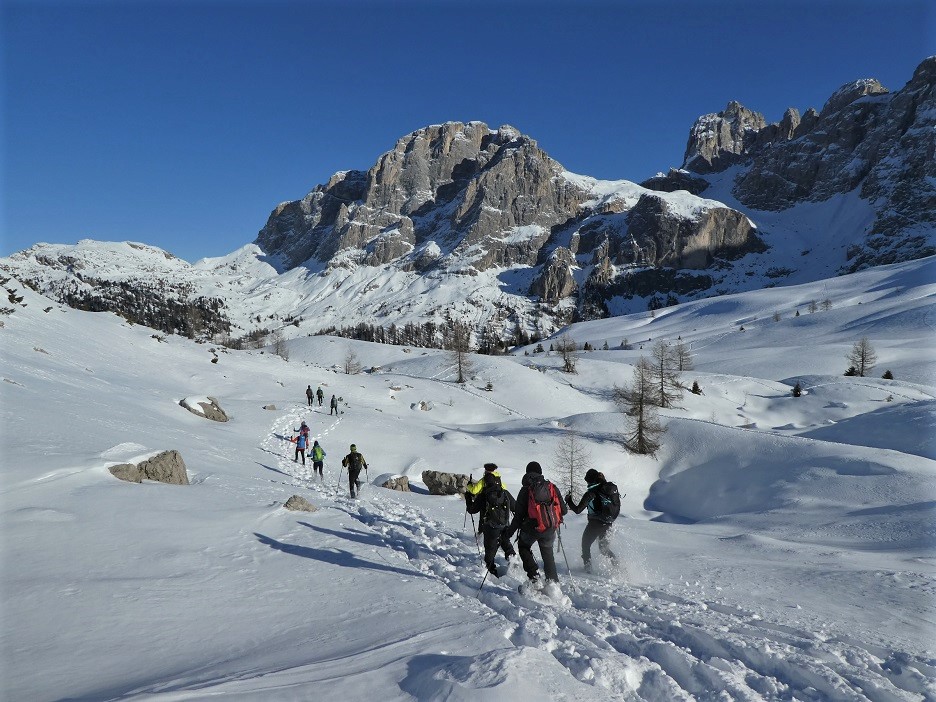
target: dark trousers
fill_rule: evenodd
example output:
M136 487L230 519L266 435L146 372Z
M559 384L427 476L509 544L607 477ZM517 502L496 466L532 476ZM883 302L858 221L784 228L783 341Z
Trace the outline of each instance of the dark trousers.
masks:
M321 407L323 403L323 398L318 398L318 406L320 406Z
M483 525L481 531L483 536L484 556L485 563L489 570L493 571L495 559L498 548L502 548L505 555L508 558L516 554L509 538L505 533L505 529L490 527Z
M354 496L356 491L359 487L358 480L360 472L360 467L356 470L352 468L348 468L349 481L350 493L352 497Z
M556 529L551 529L541 533L536 531L521 530L519 534L518 547L519 554L525 571L530 579L535 578L538 573L538 566L532 552L533 543L538 543L540 552L543 562L543 569L547 580L558 581L558 575L553 550L556 537Z
M298 459L301 454L302 460L302 464L305 465L305 449L297 447L295 451L294 462L299 460Z
M311 396L307 396L308 406L313 406L313 397Z
M323 461L313 461L313 472L318 472L321 476L323 473Z
M583 532L582 539L582 558L586 567L590 565L591 557L591 548L596 539L598 540L599 548L600 553L605 556L616 562L616 557L610 548L610 533L613 525L594 520L589 520Z

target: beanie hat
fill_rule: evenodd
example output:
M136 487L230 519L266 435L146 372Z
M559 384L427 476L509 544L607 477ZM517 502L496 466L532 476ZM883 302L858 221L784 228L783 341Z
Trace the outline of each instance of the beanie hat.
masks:
M492 463L485 463L484 466L485 471L489 472L493 472L497 470L498 468L496 464Z
M541 474L543 473L541 465L537 461L532 461L527 464L526 469L526 473L534 473Z
M350 450L352 451L356 451L356 446L355 444L351 444L350 446Z
M585 479L588 484L600 482L603 476L600 472L594 469L589 469L585 474Z

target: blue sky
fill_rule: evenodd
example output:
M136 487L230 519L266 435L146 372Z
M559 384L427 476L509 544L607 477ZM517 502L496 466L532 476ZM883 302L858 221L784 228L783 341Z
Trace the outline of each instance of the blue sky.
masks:
M2 53L2 186L0 256L40 242L72 243L84 238L139 241L159 246L186 260L223 255L253 240L278 202L300 198L338 170L367 169L402 136L426 125L452 120L514 125L570 171L602 178L639 181L681 163L690 127L699 115L722 110L733 99L777 122L786 107L817 108L843 83L872 76L894 91L904 86L923 57L936 53L936 11L931 0L807 0L560 2L506 1L366 2L196 1L52 2L3 0L0 18Z

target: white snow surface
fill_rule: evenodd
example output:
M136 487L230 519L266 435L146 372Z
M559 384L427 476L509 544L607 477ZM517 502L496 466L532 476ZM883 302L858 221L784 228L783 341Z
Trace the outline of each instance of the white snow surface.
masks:
M5 287L24 299L0 319L0 411L2 415L0 699L38 702L60 700L935 700L936 453L933 438L936 391L936 259L930 258L807 284L726 296L570 327L572 337L610 350L581 353L575 374L562 374L560 359L528 348L510 357L476 357L470 382L458 385L446 352L368 344L329 336L290 339L288 361L261 351L230 351L130 325L114 315L68 309L9 280ZM611 543L625 567L596 576L583 573L579 543L586 516L568 515L557 560L563 596L552 600L519 594L519 567L484 585L475 537L460 497L429 496L420 478L425 469L481 474L484 462L498 463L508 488L516 493L527 461L537 460L558 483L556 446L569 430L577 431L596 465L626 493ZM682 376L704 389L661 413L667 432L656 457L636 457L620 448L622 420L608 390L630 380L634 363L658 338L689 343L695 368ZM106 468L177 448L187 463L191 486L120 482ZM303 419L327 452L324 483L293 458L288 440ZM340 459L355 442L370 464L361 496L353 501L340 478ZM865 335L879 356L870 378L843 377L846 352ZM231 421L218 424L184 410L178 400L215 397ZM341 415L305 405L306 385L341 397ZM195 265L213 269L263 264L246 251ZM414 492L401 494L378 486L385 475L408 475ZM286 511L282 504L297 493L319 508L309 513ZM369 373L337 373L351 348ZM809 314L803 304L828 296L834 306ZM799 380L806 392L795 399L789 390Z

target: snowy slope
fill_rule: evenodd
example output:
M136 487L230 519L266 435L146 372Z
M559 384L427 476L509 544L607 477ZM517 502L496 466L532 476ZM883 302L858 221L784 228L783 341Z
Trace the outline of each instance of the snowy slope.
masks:
M936 700L934 633L936 466L933 444L935 261L930 258L791 288L762 290L571 327L573 337L612 349L581 354L576 375L563 374L554 354L477 357L471 380L459 387L450 357L440 352L315 337L290 340L288 362L267 352L230 351L129 325L114 315L67 309L8 281L22 301L0 319L0 414L2 421L0 504L3 614L0 697L11 700L202 699L578 700ZM597 466L627 494L612 542L627 570L600 578L582 573L579 541L585 516L569 515L558 560L564 598L552 604L520 596L518 571L484 585L471 524L458 497L430 497L419 480L425 468L480 474L483 462L496 461L515 492L527 461L537 459L557 481L555 451L567 429L578 431ZM634 362L659 338L690 342L695 366L683 379L704 389L662 414L668 430L657 457L633 457L620 449L621 419L607 390L630 379ZM106 467L173 448L184 455L192 485L130 484L111 478ZM292 458L287 439L304 418L328 453L323 484ZM361 500L349 500L339 479L339 460L354 441L370 463ZM872 378L843 378L846 351L860 336L869 336L880 358ZM183 409L180 399L217 397L232 421L215 424ZM307 384L341 398L342 415L304 406ZM408 475L415 491L404 495L377 487L386 475ZM320 508L314 513L289 513L281 504L299 493ZM351 348L368 372L350 376L338 371ZM829 296L834 305L811 315L803 305ZM807 390L801 399L789 394L798 379ZM626 336L634 350L615 349Z

